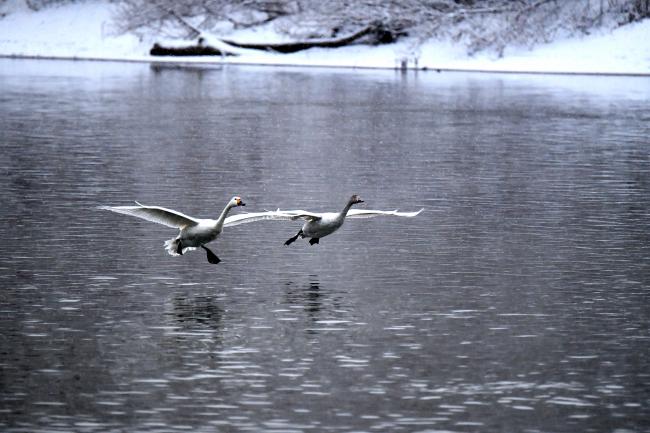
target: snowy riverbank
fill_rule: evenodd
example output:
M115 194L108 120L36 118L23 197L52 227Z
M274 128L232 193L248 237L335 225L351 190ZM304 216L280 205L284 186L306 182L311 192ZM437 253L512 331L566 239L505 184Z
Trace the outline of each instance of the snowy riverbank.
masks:
M482 53L469 57L463 48L446 41L431 41L419 46L406 39L394 44L373 47L358 45L334 49L312 49L292 54L279 54L249 50L238 50L240 56L227 58L201 57L186 57L182 58L152 57L148 53L154 42L180 43L177 41L166 41L158 37L142 35L117 35L113 28L112 21L115 5L100 1L49 7L36 12L30 10L18 0L12 0L0 5L0 12L6 15L0 19L0 57L31 57L196 63L222 63L316 66L362 68L394 68L406 59L412 68L417 58L417 67L438 70L492 71L553 73L650 75L650 20L634 23L609 32L604 31L580 38L561 40L529 50L522 48L507 49L502 59L491 53ZM271 30L244 30L230 34L228 38L241 41L280 40Z

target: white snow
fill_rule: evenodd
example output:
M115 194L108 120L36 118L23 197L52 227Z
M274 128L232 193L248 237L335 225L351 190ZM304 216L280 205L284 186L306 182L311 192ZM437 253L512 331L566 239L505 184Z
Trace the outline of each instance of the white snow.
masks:
M281 54L239 49L240 56L219 58L209 57L152 57L148 53L154 42L177 45L185 43L189 46L193 41L172 41L151 35L117 34L111 22L117 5L101 0L48 7L35 12L28 9L22 0L6 0L0 6L0 56L61 58L194 63L209 63L222 62L246 64L318 66L365 68L393 68L405 62L411 67L447 70L599 74L627 74L650 75L650 19L588 36L556 41L530 50L522 48L508 48L501 59L490 53L482 53L468 57L464 47L447 41L430 40L419 46L409 39L393 44L373 47L356 45L335 49L312 49L291 54ZM226 35L230 39L249 42L258 41L283 41L287 39L268 28L236 31ZM219 45L214 36L206 38L208 44Z

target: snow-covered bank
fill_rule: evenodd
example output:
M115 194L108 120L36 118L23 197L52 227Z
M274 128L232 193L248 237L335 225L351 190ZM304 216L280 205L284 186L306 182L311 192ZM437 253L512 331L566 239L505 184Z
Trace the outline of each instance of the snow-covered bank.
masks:
M238 50L240 56L224 58L191 57L177 58L152 57L148 53L154 42L165 42L154 36L116 35L111 22L115 6L104 1L89 2L50 7L36 12L30 10L18 0L11 0L0 6L0 13L6 14L0 21L0 56L142 61L196 63L219 63L223 62L245 64L316 66L369 68L393 68L405 61L411 67L444 70L595 74L617 74L650 75L650 20L634 23L609 32L594 34L578 39L562 40L530 50L510 48L501 59L487 52L468 57L464 48L447 41L431 41L418 46L412 41L406 40L393 44L373 47L357 45L334 49L312 49L292 54L278 54L248 50ZM230 39L267 41L274 36L267 30L248 30L228 35Z

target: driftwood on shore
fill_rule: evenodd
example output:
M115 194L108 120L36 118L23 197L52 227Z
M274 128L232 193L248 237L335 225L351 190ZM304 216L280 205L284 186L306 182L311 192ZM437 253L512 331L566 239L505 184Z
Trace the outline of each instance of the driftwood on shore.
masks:
M280 53L292 53L311 48L336 48L345 46L365 36L372 34L376 31L376 26L368 26L350 35L338 38L324 39L318 39L294 42L274 43L242 43L231 40L223 40L223 42L237 48L252 49L259 50L272 51Z
M166 47L156 43L153 46L150 51L150 55L155 56L232 56L236 55L235 53L223 51L211 46L203 44L201 38L198 43L195 45L180 47Z
M358 31L347 36L291 42L277 43L245 43L224 39L219 41L234 48L261 50L282 53L292 53L312 48L336 48L345 46L364 38L365 43L373 45L391 43L407 33L387 29L380 23L373 23ZM193 46L179 47L164 47L156 42L149 53L154 56L172 56L237 55L237 53L218 49L210 45L206 45L203 37L199 37L197 44ZM200 36L201 32L172 11L169 13L180 22L195 36Z

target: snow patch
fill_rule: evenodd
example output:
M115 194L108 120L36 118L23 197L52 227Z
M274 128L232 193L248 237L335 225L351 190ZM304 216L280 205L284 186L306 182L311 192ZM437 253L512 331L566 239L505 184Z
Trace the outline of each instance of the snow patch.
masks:
M394 68L402 65L437 70L449 70L597 74L627 74L650 75L650 19L620 27L610 32L602 32L583 37L561 40L529 50L522 48L508 48L500 59L489 53L482 53L472 56L466 55L464 46L447 41L430 40L421 44L407 39L391 45L373 46L354 45L335 49L312 49L291 54L280 54L255 50L235 49L239 56L222 58L204 57L163 58L149 56L149 51L154 42L171 45L189 45L196 41L167 40L152 35L116 34L112 21L118 5L102 0L60 5L33 11L26 7L24 0L10 0L2 3L0 13L0 56L61 58L196 63L222 63L370 68ZM286 42L287 38L273 31L272 25L259 28L228 31L226 38L243 42ZM222 48L217 38L223 35L207 35L206 43Z

